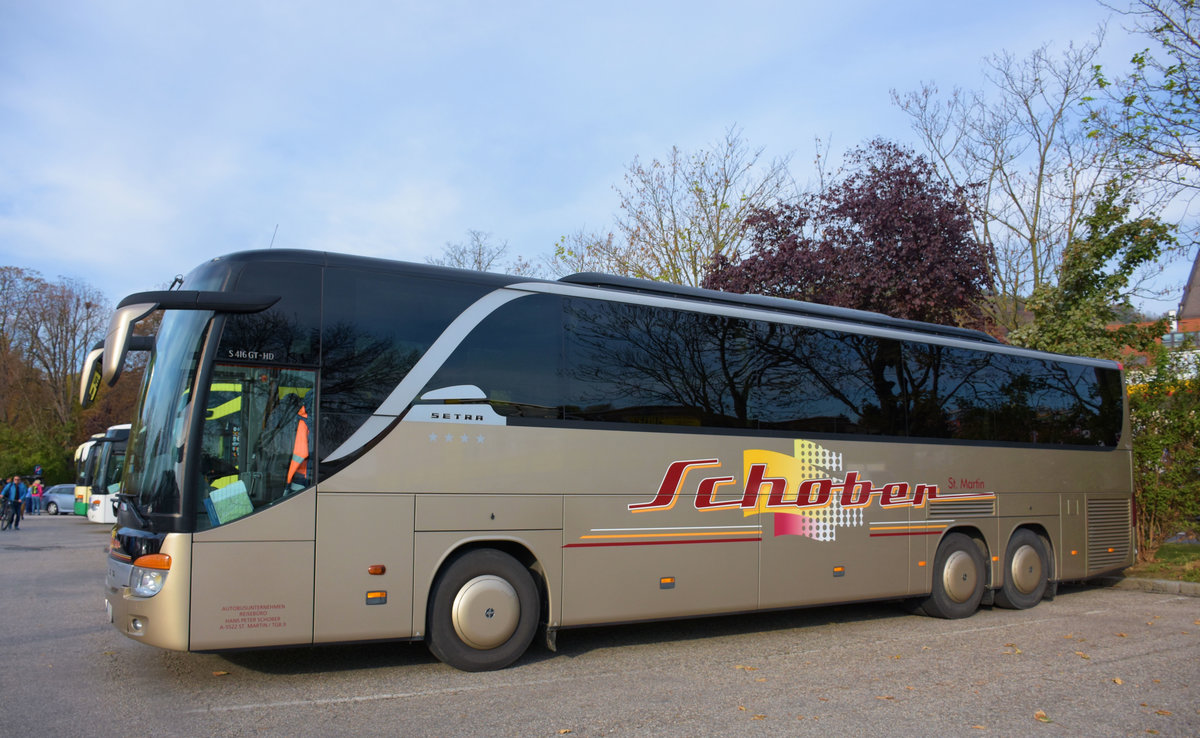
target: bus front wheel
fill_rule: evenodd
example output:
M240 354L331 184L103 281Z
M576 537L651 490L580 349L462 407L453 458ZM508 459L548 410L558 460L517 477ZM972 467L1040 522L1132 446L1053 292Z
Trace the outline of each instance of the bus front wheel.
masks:
M1006 550L1003 585L996 593L996 604L1002 607L1013 609L1028 609L1038 604L1045 594L1048 583L1048 557L1044 542L1038 535L1025 528L1016 531L1010 539Z
M967 535L960 533L949 533L938 546L933 573L932 591L922 604L923 611L931 616L949 619L965 618L973 614L978 608L984 592L986 571L986 560L978 545Z
M453 560L438 578L432 590L427 625L427 645L435 658L464 671L482 671L504 668L518 659L527 649L535 634L540 610L537 587L528 569L510 555L494 549L477 549L466 553Z

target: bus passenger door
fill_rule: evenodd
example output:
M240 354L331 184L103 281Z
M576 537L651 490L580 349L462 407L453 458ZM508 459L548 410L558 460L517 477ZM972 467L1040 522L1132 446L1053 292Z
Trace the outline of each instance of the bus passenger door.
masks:
M199 650L312 643L313 637L313 599L317 492L308 479L315 461L308 456L314 441L310 422L315 374L311 369L215 363L206 403L198 466L189 476L197 498L198 528L210 527L193 535L190 649Z

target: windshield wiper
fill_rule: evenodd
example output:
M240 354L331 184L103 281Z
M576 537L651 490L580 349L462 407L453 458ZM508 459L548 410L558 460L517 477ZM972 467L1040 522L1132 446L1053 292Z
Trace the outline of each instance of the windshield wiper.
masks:
M153 531L153 524L145 513L141 509L137 501L137 495L132 493L117 493L116 498L126 504L126 509L130 510L139 523L145 530Z

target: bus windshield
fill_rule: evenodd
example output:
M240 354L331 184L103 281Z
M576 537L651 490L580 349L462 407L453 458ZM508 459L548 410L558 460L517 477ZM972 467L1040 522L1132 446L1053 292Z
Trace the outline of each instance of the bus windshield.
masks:
M142 512L151 515L179 515L182 511L180 481L182 477L186 433L199 357L212 314L205 311L166 311L148 367L126 461L126 491L134 496Z

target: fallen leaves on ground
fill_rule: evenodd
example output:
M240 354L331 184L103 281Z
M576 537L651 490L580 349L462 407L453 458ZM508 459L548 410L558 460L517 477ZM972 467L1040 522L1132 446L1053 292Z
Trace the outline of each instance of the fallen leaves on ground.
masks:
M1043 710L1037 710L1034 715L1035 719L1041 722L1045 723L1049 723L1053 722L1047 715Z

